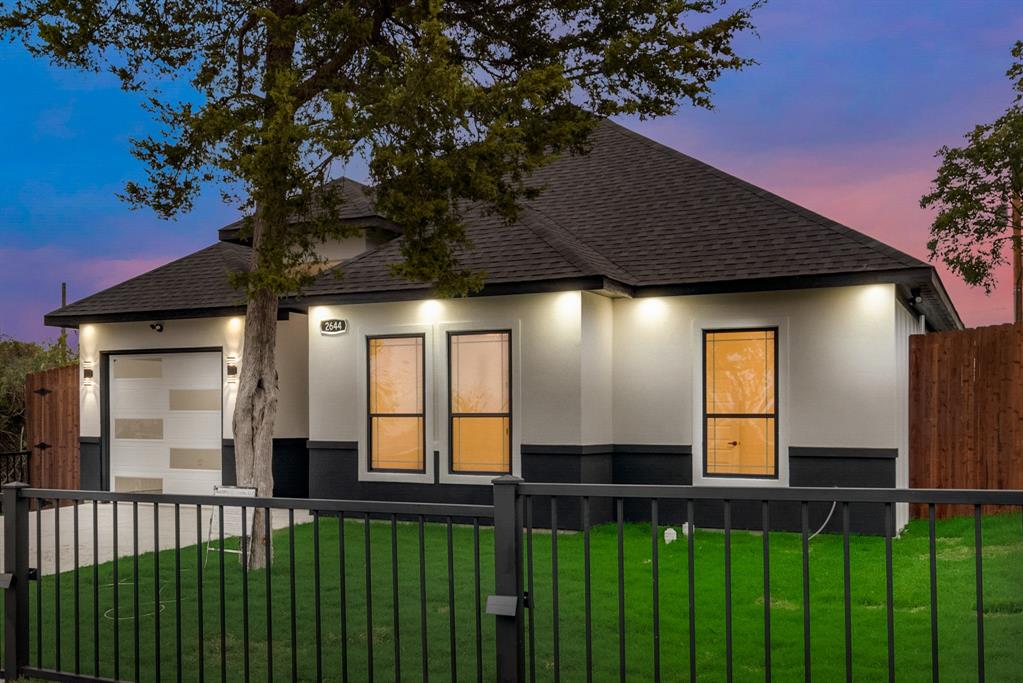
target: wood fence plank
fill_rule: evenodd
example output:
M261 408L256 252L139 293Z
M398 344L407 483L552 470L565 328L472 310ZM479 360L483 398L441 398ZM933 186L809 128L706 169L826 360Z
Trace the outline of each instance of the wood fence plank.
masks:
M909 384L910 486L917 488L1000 488L1023 489L1023 328L1012 324L914 336L910 339ZM945 517L972 513L966 506L939 506L938 516ZM916 517L926 514L926 506L914 506L912 513Z
M77 364L29 374L25 384L26 408L26 441L31 454L29 462L29 483L37 488L78 489L80 484L79 447L79 374ZM39 443L48 444L47 448L38 448ZM37 393L45 388L45 395Z

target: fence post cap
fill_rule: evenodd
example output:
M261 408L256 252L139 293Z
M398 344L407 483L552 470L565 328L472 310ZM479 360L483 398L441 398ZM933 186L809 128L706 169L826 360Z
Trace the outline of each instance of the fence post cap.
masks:
M492 480L493 485L516 485L524 482L523 478L512 475L502 475Z
M29 488L29 484L22 482L16 482L10 482L3 484L1 488L5 490L10 489L20 489Z

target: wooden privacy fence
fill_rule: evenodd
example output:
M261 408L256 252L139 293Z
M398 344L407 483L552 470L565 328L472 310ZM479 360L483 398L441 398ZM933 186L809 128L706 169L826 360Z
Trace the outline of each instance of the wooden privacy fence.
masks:
M27 375L25 387L26 407L26 442L29 453L29 483L36 488L78 489L80 482L79 451L79 377L77 365L70 365Z
M910 426L910 484L912 488L1023 489L1023 326L1000 325L957 331L912 336L910 342L909 414ZM943 517L973 513L964 506L940 506L937 513ZM917 517L927 511L916 509Z

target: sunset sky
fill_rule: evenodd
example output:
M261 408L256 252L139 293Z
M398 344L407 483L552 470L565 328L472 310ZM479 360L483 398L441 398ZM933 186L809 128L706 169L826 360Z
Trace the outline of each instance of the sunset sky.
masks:
M684 108L672 118L644 122L621 120L628 127L924 259L930 215L917 206L936 169L935 150L943 144L958 145L971 126L996 118L1013 99L1005 72L1012 43L1023 38L1023 3L1012 1L906 2L772 0L755 17L759 35L742 37L739 51L755 58L760 65L722 78L716 88L713 112ZM111 76L63 71L26 55L18 45L0 44L0 67L5 103L0 110L0 334L31 340L55 338L57 331L42 326L42 315L59 304L60 281L68 281L72 301L215 242L217 228L237 218L211 188L191 213L173 222L160 221L150 211L133 211L114 196L127 180L141 176L140 165L129 153L128 137L155 129L135 96L122 93ZM968 326L1009 321L1011 310L1009 273L1002 271L999 288L990 296L964 285L942 269L942 277ZM364 180L365 165L353 162L346 174Z

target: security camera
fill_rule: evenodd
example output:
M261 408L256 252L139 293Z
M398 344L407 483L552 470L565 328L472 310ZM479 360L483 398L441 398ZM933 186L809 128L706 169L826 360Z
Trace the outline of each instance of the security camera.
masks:
M163 323L159 322L155 322L149 325L151 329L158 333L162 333L164 329Z

